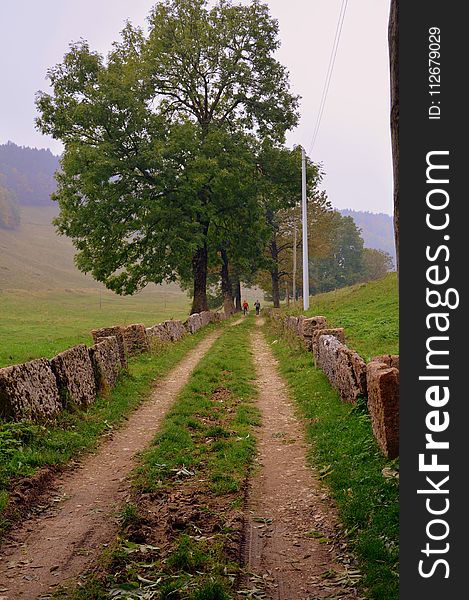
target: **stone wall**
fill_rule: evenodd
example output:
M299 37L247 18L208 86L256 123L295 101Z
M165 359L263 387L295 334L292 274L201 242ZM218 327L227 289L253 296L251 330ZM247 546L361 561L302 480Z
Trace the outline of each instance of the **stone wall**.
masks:
M290 336L296 336L302 340L307 350L312 352L315 365L323 371L331 384L338 392L343 402L354 403L360 398L366 398L372 424L373 433L381 450L386 456L393 458L399 455L399 356L387 355L377 357L367 364L357 353L346 346L344 328L328 328L326 317L320 316L308 318L301 316L282 316L278 311L272 309L263 311L270 320Z
M305 337L313 337L317 331L325 329L327 326L327 321L325 317L321 316L317 316L310 318L303 318L299 323L300 325L299 334Z
M168 320L148 328L146 328L146 332L147 338L151 347L155 346L156 347L162 343L176 342L183 338L187 334L187 330L182 321L176 320Z
M151 345L154 341L159 342L171 342L171 337L170 333L163 323L160 323L146 329L146 333Z
M94 344L91 348L81 344L62 352L50 360L43 358L23 364L0 368L0 418L10 420L44 421L53 419L62 409L72 405L85 407L94 402L98 393L108 393L115 385L120 371L127 368L127 357L150 351L150 341L154 339L168 343L179 341L189 330L192 334L209 323L223 320L222 313L217 316L207 311L197 315L191 315L187 322L187 328L181 321L169 320L146 329L143 324L136 324L95 329L91 332Z
M187 331L192 334L196 333L202 326L202 319L200 314L199 313L195 313L191 315L190 315L185 324Z
M212 322L213 321L213 317L211 312L209 311L203 311L200 315L201 323L202 327L206 326Z
M357 353L351 350L337 339L331 335L320 335L318 338L317 349L317 357L316 366L322 370L328 378L331 384L338 392L343 402L355 403L361 397L366 397L367 392L366 385L366 364Z
M93 366L97 392L104 394L108 394L115 385L121 368L120 351L118 342L115 336L103 337L102 339L89 349L90 358Z
M336 339L343 344L345 344L345 334L343 328L329 328L325 327L327 328L317 330L313 332L313 336L310 338L310 345L306 348L313 353L313 358L316 365L318 361L318 345L320 336L327 335L333 336Z
M295 334L295 335L299 335L299 318L294 316L286 316L284 319L284 328L288 331Z
M56 378L51 368L50 361L44 358L40 358L24 364L11 366L0 369L0 417L9 420L45 421L55 417L62 408Z
M112 336L116 338L119 350L119 354L121 366L123 369L127 369L127 363L126 352L123 333L123 328L120 326L112 326L114 327L101 328L92 330L91 333L93 340L95 344L105 338Z
M60 397L62 401L62 405L66 407L72 404L77 406L86 407L95 401L96 397L96 385L93 367L88 350L85 344L81 344L64 351L54 357L50 362L52 370L55 375Z
M396 458L399 454L399 357L387 355L374 358L368 363L366 372L368 395L368 408L372 422L373 433L383 453L390 458Z
M213 321L214 322L219 322L223 321L228 318L227 314L224 312L219 312L221 311L212 313Z
M307 350L313 351L313 344L314 338L318 331L323 330L327 325L326 317L320 316L309 318L302 315L298 316L287 316L282 318L280 314L273 310L267 313L270 319L274 320L276 322L281 322L284 330L289 335L302 340Z
M185 327L182 321L176 320L168 320L162 323L164 329L168 332L169 340L173 342L178 341L184 337L187 332Z
M192 334L196 333L200 328L204 327L210 323L215 322L219 322L226 319L226 315L221 312L213 313L210 311L204 311L200 313L195 313L189 316L184 325L185 325L187 331Z
M145 327L143 324L132 324L122 328L122 332L124 340L124 345L127 356L134 356L150 351L150 346Z

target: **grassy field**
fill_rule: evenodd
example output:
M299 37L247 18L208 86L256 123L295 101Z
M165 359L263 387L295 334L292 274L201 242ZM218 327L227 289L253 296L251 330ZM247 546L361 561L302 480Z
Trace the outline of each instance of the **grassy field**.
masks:
M21 210L21 224L19 229L11 231L0 229L0 367L19 363L42 356L49 358L61 351L78 343L91 343L90 329L120 324L143 323L148 326L171 318L185 319L189 314L191 302L187 295L175 284L151 286L132 297L120 297L107 290L90 276L79 272L74 263L75 250L70 239L57 235L51 221L58 213L57 204L38 207L24 206ZM243 289L243 295L252 305L256 299L263 301L263 294L257 288Z
M150 326L168 318L186 318L190 308L190 299L177 285L153 286L132 297L120 297L108 291L89 276L78 271L74 264L74 247L68 238L57 235L51 221L57 213L57 205L44 207L22 207L21 226L15 231L0 230L0 367L25 361L42 356L49 358L58 352L78 343L91 343L90 330L97 327L121 324L142 323Z
M330 292L310 297L310 308L307 312L308 316L322 315L326 316L331 327L344 327L346 336L347 345L355 350L367 361L380 354L397 354L399 350L398 293L396 273L390 273L386 277L372 282L359 284ZM303 314L303 311L297 308L288 312Z
M16 230L9 230L0 229L0 291L7 289L23 289L34 290L66 288L98 288L96 282L89 276L82 273L75 267L74 260L75 249L70 239L64 236L59 236L51 222L58 213L58 206L54 203L50 205L40 207L22 206L21 211L21 226Z
M131 297L120 297L107 291L91 290L43 290L34 292L22 290L8 290L0 293L0 367L23 362L42 356L50 358L59 352L78 343L92 344L90 332L93 328L122 324L143 323L147 326L153 325L166 319L175 318L186 319L190 309L190 299L178 289L168 286L152 291L146 291Z

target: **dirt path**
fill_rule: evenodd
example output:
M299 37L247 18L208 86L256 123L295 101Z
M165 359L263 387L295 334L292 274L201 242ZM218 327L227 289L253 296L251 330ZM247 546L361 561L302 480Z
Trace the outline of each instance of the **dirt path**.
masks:
M126 498L128 491L127 475L135 465L135 454L147 447L155 435L166 412L189 378L191 372L221 333L217 331L211 334L186 356L181 363L156 385L149 399L129 417L127 425L116 433L110 441L103 444L96 454L84 460L79 468L60 478L57 483L58 495L63 500L55 503L55 508L26 522L14 532L1 549L0 558L0 600L33 599L47 594L51 589L88 569L107 543L111 541L118 530L116 514Z
M321 598L357 598L353 589L341 587L334 574L344 572L344 565L339 562L335 544L328 543L338 533L336 512L324 488L306 461L307 446L304 440L304 431L297 418L285 384L279 374L274 356L262 333L257 329L253 334L253 345L259 390L259 407L262 417L262 426L258 434L259 448L258 462L259 467L250 484L247 509L246 550L245 554L246 568L251 574L245 583L248 590L258 589L261 593L257 597L272 600L317 600Z

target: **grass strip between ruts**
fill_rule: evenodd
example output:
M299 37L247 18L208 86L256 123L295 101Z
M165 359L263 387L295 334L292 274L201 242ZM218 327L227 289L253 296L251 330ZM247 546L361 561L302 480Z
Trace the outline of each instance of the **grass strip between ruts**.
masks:
M161 378L180 362L186 354L200 342L216 326L210 325L193 335L188 335L175 344L167 344L153 351L130 359L128 371L121 373L116 386L108 396L101 396L86 409L71 408L62 412L54 423L46 426L27 422L0 422L0 533L10 525L9 520L2 517L8 502L9 492L13 483L19 478L31 477L42 467L65 465L85 452L94 449L102 436L120 426L125 420L126 416L146 398L154 381Z
M249 337L252 318L237 327L228 327L195 369L188 383L167 414L151 448L142 454L140 466L134 471L134 495L121 512L121 534L116 543L102 556L100 564L81 587L74 590L62 590L57 593L58 598L88 599L153 597L162 599L225 600L234 597L233 590L240 570L239 555L243 530L243 507L246 483L255 451L254 427L259 425L259 414L255 404L257 391L253 382L255 375Z
M310 445L310 460L317 468L321 477L328 486L337 505L344 532L351 548L358 558L363 575L362 584L367 596L375 600L398 600L398 584L399 497L398 484L398 460L390 461L383 457L372 434L370 418L364 406L343 403L322 372L314 367L311 353L306 351L298 342L289 342L271 327L267 326L266 333L272 349L279 363L281 373L285 377L303 420L306 424L307 439Z

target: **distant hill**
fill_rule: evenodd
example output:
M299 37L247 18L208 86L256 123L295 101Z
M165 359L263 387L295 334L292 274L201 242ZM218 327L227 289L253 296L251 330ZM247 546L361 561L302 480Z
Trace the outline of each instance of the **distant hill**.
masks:
M50 150L22 147L10 142L0 145L0 186L8 191L17 206L51 206L50 194L56 189L54 174L59 167L59 157L52 154Z
M394 238L393 218L389 215L384 213L375 213L364 211L356 211L349 209L344 209L339 211L344 216L351 216L354 220L356 225L361 231L365 247L384 251L391 255L395 266L396 258Z

